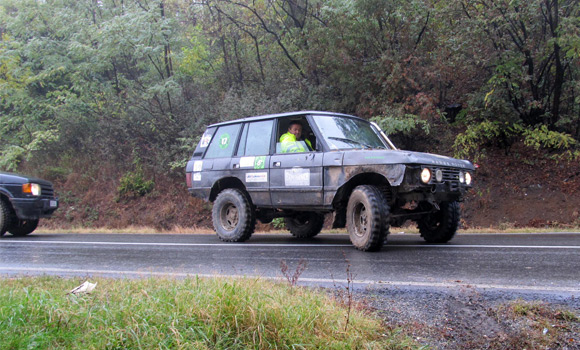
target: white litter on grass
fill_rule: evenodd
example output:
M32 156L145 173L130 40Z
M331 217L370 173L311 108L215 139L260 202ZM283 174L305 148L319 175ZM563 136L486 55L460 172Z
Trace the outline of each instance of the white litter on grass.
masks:
M68 293L66 294L73 294L77 295L78 294L91 293L94 289L96 287L97 283L90 283L89 281L85 281L85 282L73 289Z

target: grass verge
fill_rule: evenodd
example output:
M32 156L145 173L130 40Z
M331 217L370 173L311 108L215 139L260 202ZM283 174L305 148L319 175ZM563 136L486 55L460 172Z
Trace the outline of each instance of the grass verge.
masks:
M139 226L132 226L120 229L102 228L81 227L61 229L47 228L40 227L35 233L58 234L72 233L89 234L160 234L215 234L214 230L210 228L183 227L179 226L168 230L160 230L153 227ZM489 228L479 228L463 229L457 230L458 234L513 233L576 233L580 232L580 227L542 228L515 228L503 229L491 227ZM402 233L409 234L419 234L418 228L412 227L406 227L404 228L391 228L391 234L398 234ZM321 234L347 234L346 229L331 229L329 230L323 230ZM266 232L255 232L258 234L262 233L273 234L289 234L288 230L271 230Z
M0 348L5 349L313 349L413 349L420 348L412 340L399 332L386 329L379 319L356 308L347 314L347 308L326 294L299 287L257 279L234 279L214 278L119 280L98 278L91 281L99 283L92 294L72 295L66 293L82 281L45 276L1 279L0 288Z

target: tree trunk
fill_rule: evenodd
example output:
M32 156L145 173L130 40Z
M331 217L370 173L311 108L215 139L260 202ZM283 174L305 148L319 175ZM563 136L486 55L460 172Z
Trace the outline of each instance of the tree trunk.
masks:
M555 68L553 100L551 114L550 127L554 128L559 119L560 106L561 102L562 89L564 82L564 76L565 70L561 60L561 49L558 43L559 33L558 34L559 26L559 7L558 0L546 0L545 3L547 9L551 34L554 39L554 54Z

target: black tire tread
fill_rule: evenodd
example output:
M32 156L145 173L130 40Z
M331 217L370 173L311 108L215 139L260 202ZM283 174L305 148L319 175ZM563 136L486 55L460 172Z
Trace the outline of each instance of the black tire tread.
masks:
M212 218L213 224L219 239L225 242L243 242L250 238L254 232L256 223L255 211L247 195L241 190L234 188L226 189L219 193L212 209ZM220 234L219 224L217 221L219 218L221 209L219 205L222 199L227 196L233 196L239 200L243 208L238 208L238 210L242 209L245 213L246 221L241 223L241 226L237 229L238 233L231 237L226 237Z
M37 228L39 222L38 218L34 220L16 220L12 226L8 230L12 235L17 236L25 236L31 233Z
M294 237L299 238L311 238L319 234L323 228L324 222L324 216L323 214L311 212L312 213L308 213L310 216L308 225L295 225L291 218L285 218L286 227Z
M440 212L432 215L440 215L441 219L438 224L435 230L433 230L429 222L425 220L419 220L418 225L421 236L427 243L446 243L454 237L458 228L460 219L460 212L459 203L455 201L451 202L444 202L440 204Z
M0 237L4 235L11 225L12 221L12 216L10 208L8 205L4 200L0 198Z
M360 191L367 197L370 203L376 203L376 205L371 205L373 224L370 226L375 228L375 232L371 232L369 238L364 245L359 246L355 245L356 248L362 251L379 251L385 242L388 231L388 218L390 211L390 209L382 192L374 186L366 185L362 185L355 188L353 192ZM350 211L347 215L347 226L350 233L352 223L350 222L351 218L351 214Z

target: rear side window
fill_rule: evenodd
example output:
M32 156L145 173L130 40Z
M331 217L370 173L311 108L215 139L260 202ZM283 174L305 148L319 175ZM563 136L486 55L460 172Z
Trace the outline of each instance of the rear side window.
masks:
M232 156L235 145L240 129L240 124L235 124L223 126L218 128L210 143L204 158L217 158L230 157Z
M255 122L247 124L242 135L238 152L238 156L246 156L265 155L270 153L271 138L273 127L273 120L267 120L265 121Z
M216 129L217 128L213 127L212 128L208 128L203 135L194 152L193 157L201 157L209 145L210 142L212 137L216 130Z

